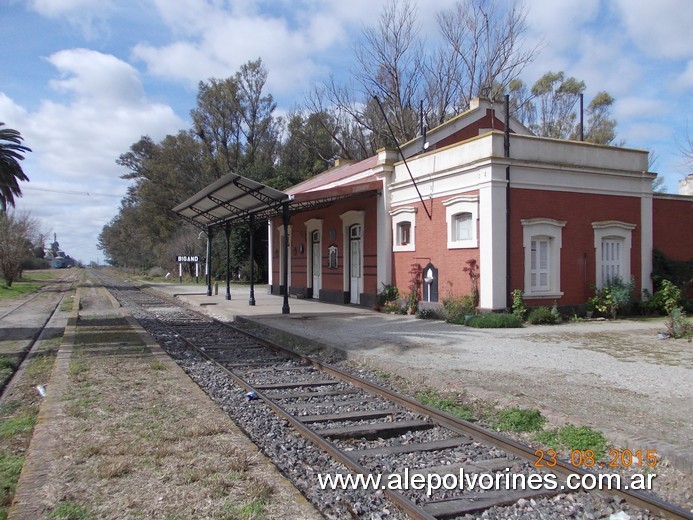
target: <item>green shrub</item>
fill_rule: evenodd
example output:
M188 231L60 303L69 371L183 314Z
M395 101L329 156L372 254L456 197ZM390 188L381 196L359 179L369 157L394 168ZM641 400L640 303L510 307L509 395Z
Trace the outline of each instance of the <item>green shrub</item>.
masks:
M537 409L526 409L513 407L501 410L496 414L496 417L491 420L493 426L497 429L502 431L523 432L531 432L540 430L546 422L546 420Z
M531 309L529 314L527 318L527 322L531 324L537 325L546 324L554 324L554 319L549 308L544 306Z
M477 328L522 328L522 320L514 314L504 313L490 313L471 317L466 323L467 326Z
M660 304L662 309L667 315L671 315L673 310L678 307L681 301L681 291L678 287L668 280L663 280L659 289L655 294L655 300Z
M446 318L444 311L434 308L419 308L416 314L416 318L422 319L445 320Z
M609 283L600 289L593 287L595 291L595 295L587 301L587 305L588 309L592 309L602 315L615 320L619 312L629 311L632 300L632 293L634 286L634 281L632 278L630 283L626 283L619 277L613 277Z
M383 284L383 289L377 293L376 301L378 305L383 306L388 302L397 301L399 300L399 292L397 286L387 284Z
M524 305L523 298L523 293L521 289L516 289L511 292L512 300L512 313L524 321L527 310Z
M447 298L443 300L443 305L445 312L447 321L451 323L464 324L465 316L476 314L476 308L473 296L469 295L464 295L464 296L453 298Z
M535 440L557 451L562 450L566 450L570 451L577 450L583 451L590 450L594 452L596 461L605 455L607 440L603 434L586 426L581 426L567 425L559 429L549 430L538 433L535 437Z
M550 308L545 306L533 308L530 312L527 318L527 322L537 325L547 324L550 325L561 323L562 319L555 303L554 306Z
M417 393L416 398L423 404L450 414L456 417L472 422L476 420L471 406L467 404L462 403L458 396L444 396L433 390L425 390Z
M693 333L693 324L686 318L686 314L681 307L674 307L669 314L667 319L665 322L669 335L674 338L680 338L692 335Z

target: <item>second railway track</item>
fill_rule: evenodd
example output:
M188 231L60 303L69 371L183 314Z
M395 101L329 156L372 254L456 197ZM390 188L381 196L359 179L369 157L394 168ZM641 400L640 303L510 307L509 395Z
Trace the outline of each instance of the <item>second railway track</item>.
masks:
M208 393L221 405L327 518L473 518L482 515L488 518L601 518L625 510L630 518L693 518L689 512L645 494L622 490L599 493L560 490L568 474L595 475L588 471L562 463L543 473L533 466L534 450L503 436L425 406L412 399L323 362L281 347L124 283L103 278L113 294ZM380 485L350 486L361 489L331 489L323 483L339 474L380 476ZM531 479L554 480L556 486L503 486L509 482L527 482ZM484 475L497 485L490 487L477 476ZM463 481L465 474L476 482Z

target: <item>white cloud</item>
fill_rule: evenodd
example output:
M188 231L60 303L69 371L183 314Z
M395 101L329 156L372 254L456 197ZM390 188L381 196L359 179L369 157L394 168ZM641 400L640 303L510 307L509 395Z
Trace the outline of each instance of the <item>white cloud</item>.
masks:
M133 67L114 56L87 49L71 49L58 52L49 57L48 61L60 71L61 79L51 81L50 85L56 90L69 93L81 99L89 99L99 104L106 104L117 100L124 103L133 104L140 102L143 97L143 91L137 72Z
M339 31L323 30L316 38L304 27L292 28L286 20L277 17L245 16L234 16L233 12L212 8L206 1L186 0L185 5L194 4L199 11L189 15L185 38L164 46L155 46L143 43L135 45L132 56L145 62L150 73L194 85L211 77L228 77L236 73L244 63L261 57L269 73L267 89L271 92L280 94L293 91L304 90L314 76L323 70L314 58L339 38ZM177 30L180 24L180 6L162 2L160 8L162 17Z
M75 27L89 40L102 37L111 32L106 20L114 10L112 0L30 0L29 7L42 16L50 18L62 18Z
M18 117L23 117L22 135L32 151L22 165L30 181L16 207L28 210L39 219L45 230L51 229L59 235L69 235L73 245L64 249L74 257L87 261L97 256L95 244L103 226L117 214L120 199L125 193L127 182L119 178L125 171L114 161L144 135L151 136L156 141L187 126L169 106L149 101L145 96L137 71L129 65L113 56L82 49L71 49L52 54L47 60L59 70L60 78L50 82L51 87L65 95L65 100L44 99L35 111L27 111L0 93L0 110L7 107Z
M573 49L580 39L582 33L579 29L582 25L594 19L599 10L600 0L525 0L525 4L528 11L527 22L531 30L537 34L541 34L544 39L551 44L549 51L559 53L569 49Z
M21 132L21 128L25 125L23 123L26 117L26 110L15 102L4 93L0 91L0 122L5 123L6 127L12 128Z
M653 99L631 96L617 99L615 103L614 112L615 116L618 120L646 118L660 118L663 114L667 114L672 108L662 99Z
M685 71L682 72L675 82L675 87L681 89L693 89L693 60L689 60L687 64Z
M693 57L693 52L693 4L688 0L639 0L635 2L631 0L617 0L625 26L633 42L645 53L651 56L672 59Z
M108 0L30 0L29 5L31 8L43 16L53 17L66 16L83 13L90 11L99 12L110 9L112 3Z

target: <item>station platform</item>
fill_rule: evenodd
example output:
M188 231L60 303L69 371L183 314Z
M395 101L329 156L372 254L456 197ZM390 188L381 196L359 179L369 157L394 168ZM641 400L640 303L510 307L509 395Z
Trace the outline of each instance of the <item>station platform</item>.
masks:
M614 445L635 450L654 449L687 475L687 486L693 473L693 419L687 411L693 409L693 388L690 369L693 364L693 352L687 340L660 340L658 333L665 330L664 318L633 318L613 320L566 320L559 326L526 325L518 329L478 329L403 315L392 315L353 305L338 305L307 299L289 298L290 313L282 314L283 296L269 294L266 284L255 286L255 306L249 306L249 286L232 285L230 301L225 298L225 286L219 286L219 294L207 296L205 285L165 283L149 285L223 321L246 321L309 343L339 350L347 357L389 375L405 378L412 387L431 387L442 392L450 391L503 406L537 408L549 421L549 427L567 424L586 425L602 431Z

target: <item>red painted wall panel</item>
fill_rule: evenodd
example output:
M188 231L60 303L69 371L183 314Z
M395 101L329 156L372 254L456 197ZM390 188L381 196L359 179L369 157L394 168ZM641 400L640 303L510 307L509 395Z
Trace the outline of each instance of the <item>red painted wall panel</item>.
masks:
M693 200L687 199L669 199L665 198L659 199L655 197L653 201L653 240L654 246L671 259L684 261L693 260Z
M511 188L510 198L511 218L511 290L519 288L524 290L524 256L522 219L539 218L550 218L567 222L562 232L561 267L561 290L565 295L556 302L560 305L575 305L585 303L593 294L592 285L596 283L596 258L592 222L611 220L616 220L637 225L632 233L631 256L631 274L636 278L636 294L640 294L641 288L640 278L641 266L641 234L640 199L632 197ZM553 303L545 300L526 300L527 305L549 305Z
M417 207L415 235L415 244L416 250L412 252L395 252L393 266L393 284L397 286L401 295L406 296L410 291L411 275L409 274L412 264L419 263L423 269L430 261L438 270L438 292L440 301L450 296L454 297L471 294L471 284L468 274L462 270L467 266L466 261L473 259L479 262L479 249L447 249L447 236L446 209L442 202L452 197L440 198L426 201L427 206L431 212L433 219L429 220L425 210L420 202L408 206ZM471 191L464 195L476 195L478 191Z
M343 225L339 215L351 210L365 211L363 237L363 259L364 293L375 294L377 281L377 221L376 192L369 192L368 194L355 196L337 202L326 208L305 211L291 216L292 239L290 252L291 258L291 287L307 287L307 264L309 260L310 237L306 236L305 221L315 218L323 220L321 241L322 257L322 289L331 290L343 290L344 242ZM273 224L273 285L278 287L280 278L279 268L280 262L280 236L277 227L281 225L281 219L274 219ZM332 245L338 246L338 269L328 269L328 248ZM334 239L330 239L330 230L334 230ZM302 244L303 252L299 252Z

